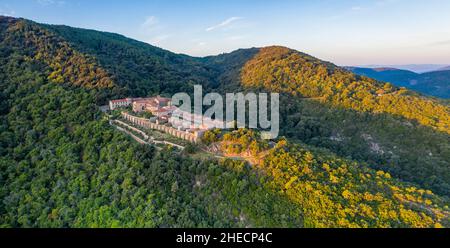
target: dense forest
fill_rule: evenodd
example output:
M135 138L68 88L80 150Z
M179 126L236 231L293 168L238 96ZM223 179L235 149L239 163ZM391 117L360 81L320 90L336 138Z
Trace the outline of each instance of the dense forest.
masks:
M428 227L435 225L440 226L442 221L447 225L448 209L443 202L430 191L422 190L394 179L387 173L370 169L363 164L340 158L325 150L319 149L299 143L294 144L282 138L271 147L266 141L260 139L256 131L241 129L230 133L221 134L215 131L209 133L204 137L207 143L218 143L224 153L230 156L241 156L245 158L258 170L262 172L261 183L280 191L293 202L302 207L303 212L304 226L309 227Z
M284 135L316 146L329 148L340 155L367 162L377 169L382 169L404 180L414 182L447 196L450 194L450 142L450 107L439 100L425 97L402 88L397 88L388 83L378 82L368 78L357 76L343 69L301 53L281 47L269 47L263 49L242 68L241 75L241 83L245 89L258 89L285 93L281 111L283 120L281 127Z
M161 93L173 94L175 92L191 92L193 84L198 84L211 82L211 71L205 67L195 58L184 55L178 55L162 49L115 34L74 28L63 26L54 26L49 25L44 26L69 42L78 50L91 55L95 57L102 66L113 75L117 84L126 91L122 96L146 96L150 94Z
M26 20L0 17L0 187L0 226L5 227L435 227L448 226L449 163L448 108L437 101L374 81L367 81L303 54L300 58L277 48L243 50L215 57L197 58L175 54L118 35L59 26L42 25ZM283 93L283 137L272 144L259 140L257 131L241 130L227 134L215 132L206 135L205 146L221 142L225 153L240 155L248 160L197 158L170 148L159 151L152 147L140 145L113 129L98 108L107 98L132 95L169 94L191 89L192 84L203 84L208 90L233 91L250 89L271 90L279 81L283 85L275 90ZM305 85L293 85L286 63ZM326 89L329 80L342 88ZM275 67L267 73L266 59ZM387 100L377 99L376 94L386 94ZM372 103L366 107L360 104L366 99ZM403 111L413 111L408 116ZM255 83L260 80L264 87Z
M448 107L433 99L423 97L411 91L401 88L397 88L388 83L384 83L358 76L345 70L302 53L282 47L268 47L263 49L243 67L241 76L243 85L249 87L259 87L269 91L282 92L302 98L316 98L337 107L353 109L361 112L380 113L386 113L399 116L416 121L425 126L429 126L450 135L450 111Z
M449 115L449 105L443 100L425 97L410 91L364 77L357 76L328 62L321 61L311 56L281 47L269 47L262 49L244 49L231 53L204 59L206 64L217 71L219 84L215 89L223 92L256 90L284 92L281 99L282 134L290 139L319 147L327 148L340 156L367 163L374 169L386 171L396 177L409 182L413 182L446 196L450 195L450 158Z
M141 146L111 128L101 115L95 103L97 91L88 89L56 84L47 77L48 65L39 60L28 60L22 50L1 43L0 48L2 102L0 135L1 139L0 148L1 183L0 200L0 221L2 227L215 227L276 226L303 226L300 211L289 200L270 189L258 186L254 172L249 170L237 172L231 168L244 165L225 161L197 161L181 155L170 149L158 152L151 147Z

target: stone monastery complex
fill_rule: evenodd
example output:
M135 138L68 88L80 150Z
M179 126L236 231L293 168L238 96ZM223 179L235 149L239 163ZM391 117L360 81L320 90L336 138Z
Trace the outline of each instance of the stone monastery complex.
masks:
M184 112L175 106L173 106L170 98L166 98L159 96L148 98L131 98L112 100L109 103L110 110L114 110L123 108L132 107L133 113L137 114L145 112L147 113L151 113L152 117L148 119L136 117L126 112L122 112L122 117L126 120L140 127L158 130L188 141L196 143L206 131L218 126L224 126L223 122L218 121L208 118L190 113Z

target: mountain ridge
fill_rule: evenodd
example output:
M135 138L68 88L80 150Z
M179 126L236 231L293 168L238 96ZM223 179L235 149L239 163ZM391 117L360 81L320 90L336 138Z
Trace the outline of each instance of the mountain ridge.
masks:
M405 91L384 83L354 75L334 65L297 51L278 46L237 50L229 54L203 58L180 56L124 37L61 26L48 26L25 21L17 29L0 17L0 98L4 103L0 109L0 171L2 180L0 210L0 225L8 227L258 227L431 227L448 226L447 211L449 148L448 133L438 130L436 123L445 123L447 115L437 110L444 108L437 100ZM142 96L190 91L193 84L203 84L208 91L231 92L250 90L275 91L281 93L282 137L276 141L276 147L259 169L240 161L197 159L189 154L179 154L169 149L158 152L151 147L139 146L111 128L96 106L111 97ZM225 136L242 149L254 144L254 135L238 130ZM388 110L393 106L414 110L411 116L392 114L399 109ZM102 87L101 80L110 80L112 87ZM54 74L61 75L62 80L55 80ZM35 41L46 40L45 46Z
M401 70L406 70L411 71L418 74L435 71L447 66L449 65L444 64L407 64L403 65L399 64L395 65L358 65L352 66L350 67L370 68L379 68L386 67L393 68Z
M448 133L449 129L448 107L434 99L421 96L413 92L407 91L379 81L366 79L351 73L329 62L323 61L306 54L285 47L275 46L262 48L242 49L231 53L202 58L196 58L178 55L162 49L118 35L64 26L54 26L42 25L47 29L61 36L70 44L89 56L96 58L98 62L114 79L117 86L113 92L98 91L102 96L97 97L102 102L108 96L122 97L133 96L146 96L150 94L165 94L170 95L181 91L190 92L193 84L201 84L206 87L206 91L216 89L223 93L254 89L276 92L294 96L294 99L309 98L322 100L312 102L314 108L320 105L327 109L342 109L346 112L355 113L360 117L364 112L374 114L399 114L414 126L416 121L421 125L429 126ZM371 157L370 142L363 140L366 134L362 133L357 142L367 142L366 156ZM301 126L301 128L311 128L316 129L323 125L315 123L318 127ZM335 136L327 132L323 132L317 135ZM310 112L311 118L322 118ZM434 154L438 154L440 150L432 148ZM333 146L327 144L328 148L337 149ZM361 131L368 128L358 127ZM389 136L395 137L393 131ZM301 135L302 139L310 137ZM298 136L287 131L291 135Z
M450 66L446 66L446 67L441 68L438 70L436 71L445 71L450 70Z

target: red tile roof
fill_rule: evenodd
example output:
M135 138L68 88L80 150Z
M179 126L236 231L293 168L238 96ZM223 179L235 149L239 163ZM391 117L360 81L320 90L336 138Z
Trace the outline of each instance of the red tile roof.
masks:
M116 103L127 102L127 99L120 99L116 100L112 100L111 102Z

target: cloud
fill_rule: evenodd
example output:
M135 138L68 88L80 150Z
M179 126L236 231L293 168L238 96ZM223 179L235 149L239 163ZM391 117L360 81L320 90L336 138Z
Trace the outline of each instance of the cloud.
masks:
M450 45L450 40L441 40L443 41L439 41L431 43L430 45L435 46L445 46Z
M139 32L142 40L150 44L158 46L159 45L164 41L173 36L170 34L165 33L164 28L161 24L159 20L156 16L149 16L144 19L144 21L140 24L140 28Z
M376 5L380 6L384 6L397 3L398 2L400 1L398 0L377 0L376 3Z
M377 0L365 6L357 5L351 7L350 10L355 12L364 11L370 10L374 8L384 7L388 7L390 5L400 2L400 0Z
M15 11L8 8L9 9L1 9L0 7L0 16L3 16L14 17L16 13Z
M13 17L15 16L15 12L13 11L6 11L0 10L0 16L4 16Z
M243 19L242 17L231 17L218 24L207 28L206 31L208 32L221 28L231 25L232 23L237 21Z
M159 22L159 20L154 16L150 16L146 18L144 22L143 22L141 26L146 29L154 29L157 25Z
M359 11L364 10L364 8L360 6L354 6L350 9L353 11Z
M159 19L155 16L147 16L141 25L140 27L141 31L141 33L155 35L155 33L161 32L164 28L163 24L162 26Z
M37 0L37 3L44 6L47 6L56 4L61 5L65 4L65 1L61 0Z

